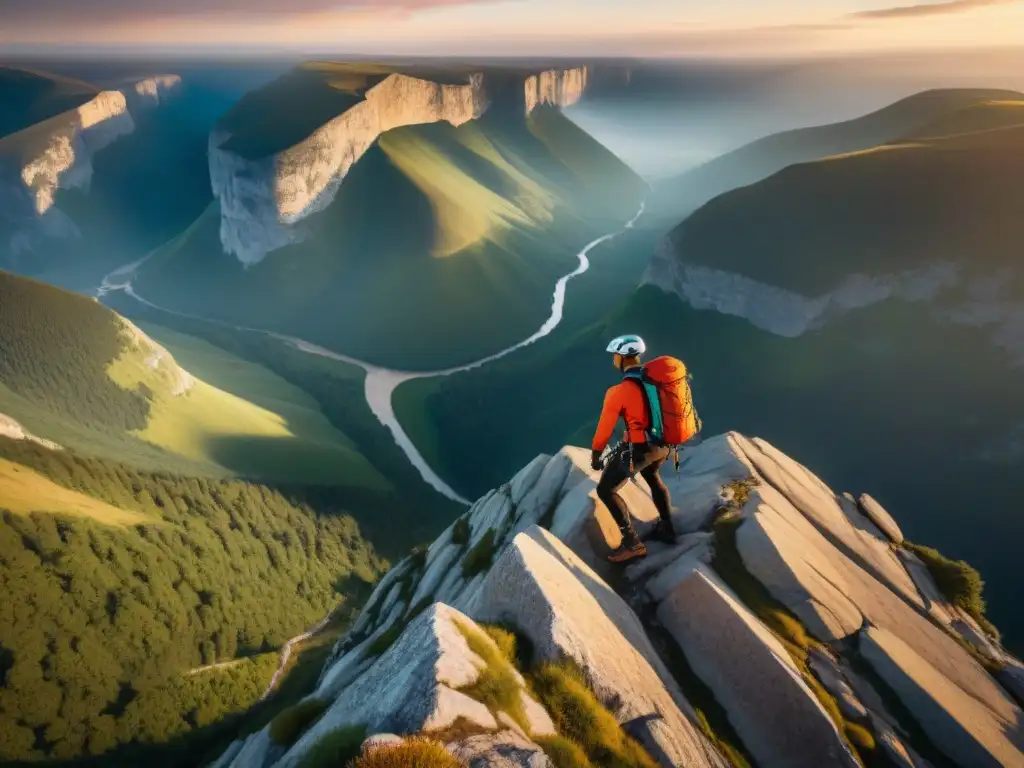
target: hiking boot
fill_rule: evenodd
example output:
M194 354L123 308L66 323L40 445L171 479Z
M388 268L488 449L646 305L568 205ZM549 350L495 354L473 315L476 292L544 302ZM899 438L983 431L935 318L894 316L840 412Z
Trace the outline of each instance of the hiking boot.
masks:
M671 520L659 519L655 525L643 536L643 540L648 541L657 541L669 545L675 545L677 537L675 530Z
M607 560L612 563L625 563L634 559L642 558L647 555L647 548L639 538L634 528L630 525L624 529L620 529L622 533L622 541L619 547L611 552L607 557Z

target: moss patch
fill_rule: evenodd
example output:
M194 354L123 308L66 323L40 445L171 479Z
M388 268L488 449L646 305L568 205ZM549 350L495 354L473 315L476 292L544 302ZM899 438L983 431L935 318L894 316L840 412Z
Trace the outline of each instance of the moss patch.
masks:
M963 610L976 620L985 632L998 641L1001 635L998 630L985 616L986 604L983 595L984 582L978 571L964 561L954 561L930 547L904 542L903 547L913 553L923 561L939 589L950 602Z
M496 717L499 712L505 712L529 734L530 724L522 703L523 689L510 660L515 654L515 637L500 628L490 628L485 634L460 622L456 622L471 651L482 659L486 665L475 682L458 690L485 705ZM494 637L501 643L492 642ZM510 648L511 655L506 654Z
M458 760L438 742L427 738L410 738L399 744L382 746L371 750L368 754L358 757L349 764L349 768L463 768Z
M581 670L570 662L543 664L530 675L533 687L550 714L560 734L580 746L592 763L603 768L655 768L657 764L638 743L627 735L611 713L604 707L591 690Z
M489 528L483 535L480 540L464 557L461 564L463 577L469 581L480 573L485 572L492 564L495 552L495 532L493 528Z
M320 699L306 699L282 711L272 720L269 730L269 734L272 741L281 746L288 747L294 744L302 734L318 721L328 707L328 702Z
M362 743L366 737L366 728L362 725L351 725L337 728L324 735L307 755L301 764L301 768L338 768L359 755Z
M452 542L458 546L464 546L468 543L470 536L470 527L467 515L463 515L462 517L458 518L453 526L452 533Z

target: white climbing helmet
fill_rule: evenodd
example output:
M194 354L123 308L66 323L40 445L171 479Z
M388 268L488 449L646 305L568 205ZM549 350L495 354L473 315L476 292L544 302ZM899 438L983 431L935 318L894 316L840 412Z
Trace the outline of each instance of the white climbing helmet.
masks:
M606 350L607 352L617 354L628 357L645 354L646 346L642 338L636 335L624 335L616 338L611 341Z

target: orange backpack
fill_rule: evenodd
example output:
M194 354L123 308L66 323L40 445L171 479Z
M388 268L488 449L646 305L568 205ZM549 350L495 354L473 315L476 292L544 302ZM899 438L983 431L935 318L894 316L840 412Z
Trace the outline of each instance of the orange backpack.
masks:
M650 412L649 435L654 440L672 446L682 445L694 437L703 427L694 406L687 368L681 360L666 355L652 360L641 368L627 372L625 377L638 381L644 389Z

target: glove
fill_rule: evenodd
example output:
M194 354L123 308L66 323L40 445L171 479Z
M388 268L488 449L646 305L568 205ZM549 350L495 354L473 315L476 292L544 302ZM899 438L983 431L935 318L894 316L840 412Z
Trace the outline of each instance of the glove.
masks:
M604 463L602 459L602 451L592 451L591 464L593 470L598 471L602 471L604 467Z

